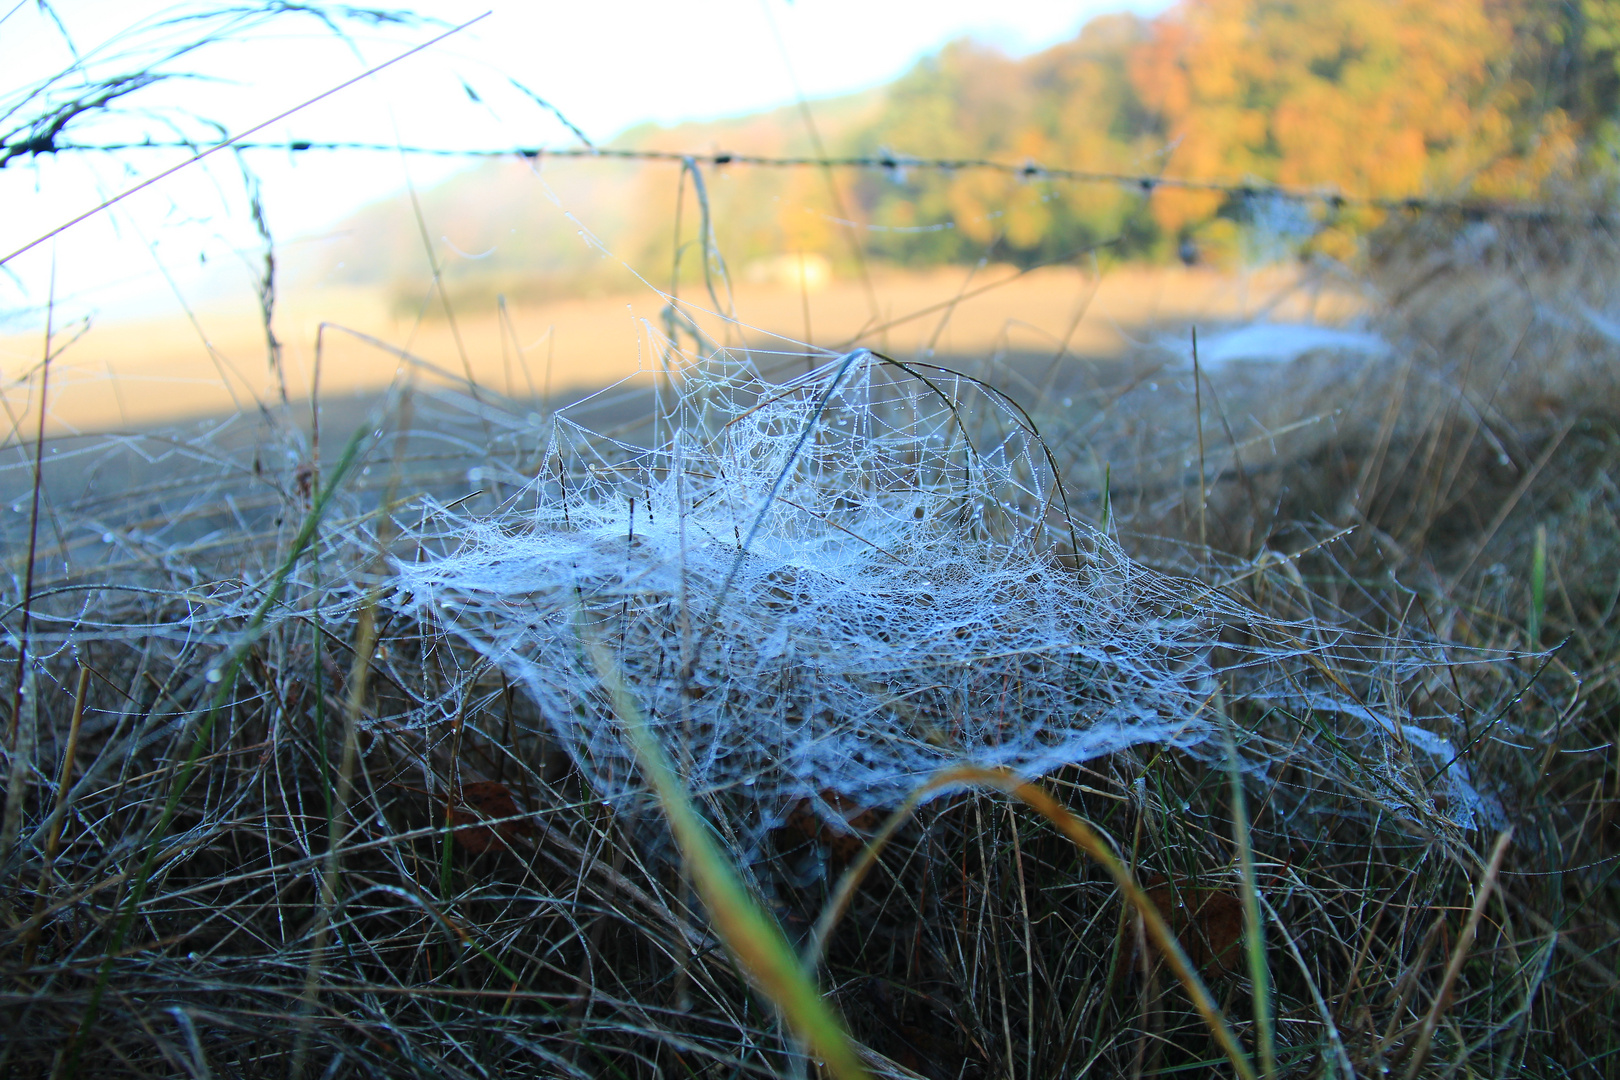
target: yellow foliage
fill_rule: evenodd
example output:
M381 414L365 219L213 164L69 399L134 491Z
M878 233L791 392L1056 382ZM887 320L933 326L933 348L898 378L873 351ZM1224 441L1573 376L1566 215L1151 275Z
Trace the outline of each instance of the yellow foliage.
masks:
M1264 0L1184 0L1154 24L1152 36L1132 57L1131 74L1139 95L1162 118L1172 150L1168 172L1181 176L1227 180L1246 179L1335 190L1348 196L1394 198L1453 191L1486 176L1497 191L1531 186L1573 159L1575 142L1567 126L1552 124L1527 155L1514 146L1515 130L1528 90L1521 82L1500 77L1509 68L1514 44L1513 5L1486 0L1316 0L1306 5ZM1154 199L1154 215L1163 229L1177 231L1213 212L1220 196L1165 192Z
M1021 60L968 41L954 42L863 104L845 106L844 125L822 124L827 150L861 156L893 155L899 167L882 171L711 172L709 187L720 246L743 263L795 252L825 255L844 273L853 269L853 240L873 258L932 263L992 256L1031 264L1107 242L1120 257L1178 251L1180 238L1193 238L1206 258L1236 258L1242 246L1233 231L1252 214L1304 249L1343 257L1382 215L1353 200L1422 197L1535 198L1595 167L1594 129L1619 141L1620 0L1477 0L1180 0L1153 22L1122 13L1092 20L1075 39ZM1051 168L1298 188L1345 196L1351 204L1315 204L1278 225L1265 207L1220 190L1125 184L1051 182L979 169L939 172L903 167L906 156L1024 162ZM798 110L737 121L723 136L726 148L757 153L811 152ZM675 244L662 217L638 245L652 264L670 265ZM672 206L678 168L648 183L646 206ZM690 249L696 210L688 196L682 273L700 269ZM691 146L692 129L653 135L648 145ZM1221 215L1235 222L1211 229Z

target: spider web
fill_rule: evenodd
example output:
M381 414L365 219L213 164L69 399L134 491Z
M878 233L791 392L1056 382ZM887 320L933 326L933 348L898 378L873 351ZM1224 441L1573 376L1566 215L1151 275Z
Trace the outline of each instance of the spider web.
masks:
M470 515L437 508L415 538L426 555L398 566L398 606L467 642L526 689L552 735L608 801L641 793L639 770L586 645L604 645L690 787L763 830L805 799L838 823L837 805L893 806L948 765L1002 766L1030 778L1146 743L1220 755L1223 710L1247 701L1271 720L1239 733L1245 768L1266 771L1287 760L1327 776L1345 746L1357 746L1384 798L1396 808L1434 807L1433 792L1446 792L1449 820L1466 828L1489 803L1476 794L1445 730L1449 716L1412 717L1394 688L1421 678L1435 658L1368 634L1271 618L1209 585L1156 572L1130 559L1106 530L1076 518L1030 417L999 391L950 371L855 350L791 379L767 379L753 354L719 348L692 359L669 342L647 445L605 437L558 415L535 483L495 514Z

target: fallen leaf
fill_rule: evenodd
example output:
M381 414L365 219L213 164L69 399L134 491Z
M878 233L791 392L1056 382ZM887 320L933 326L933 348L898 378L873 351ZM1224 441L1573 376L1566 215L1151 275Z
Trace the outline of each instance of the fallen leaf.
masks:
M518 808L509 789L499 781L475 781L464 785L449 807L448 816L457 843L465 850L475 854L481 854L493 850L510 850L510 845L520 837L530 839L535 838L536 830ZM494 826L477 824L482 821L497 821Z
M1206 975L1226 974L1235 969L1240 962L1242 950L1239 944L1243 936L1244 918L1242 900L1231 891L1170 881L1161 875L1153 875L1146 879L1146 893L1174 933L1189 960Z

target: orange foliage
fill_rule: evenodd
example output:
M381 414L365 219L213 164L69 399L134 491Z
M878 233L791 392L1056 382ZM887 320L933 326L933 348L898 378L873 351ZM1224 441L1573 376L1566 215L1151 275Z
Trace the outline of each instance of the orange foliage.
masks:
M1152 35L1131 57L1131 77L1144 102L1161 116L1172 151L1168 173L1208 179L1254 179L1294 186L1320 186L1353 196L1390 197L1456 192L1484 176L1494 193L1532 187L1573 160L1575 139L1557 110L1542 116L1546 137L1532 140L1527 151L1516 144L1529 88L1510 77L1518 6L1484 0L1320 0L1304 5L1265 0L1185 0L1154 24ZM1165 191L1153 200L1160 227L1173 232L1206 217L1222 202L1219 194Z
M1462 196L1529 198L1611 159L1589 148L1620 143L1620 0L1293 0L1181 0L1154 21L1122 13L1093 19L1074 39L1021 59L966 40L950 44L880 91L814 104L816 139L798 108L636 135L637 144L660 149L710 148L761 154L893 155L900 167L883 171L704 169L716 238L735 268L797 253L825 255L843 273L855 272L854 240L868 258L918 263L972 261L984 256L1031 264L1066 257L1106 242L1118 256L1174 254L1180 238L1194 232L1206 259L1232 248L1250 206L1226 192L1135 185L1057 182L974 169L939 171L904 168L904 158L990 159L1096 172L1283 185L1357 197ZM629 239L612 245L641 267L674 267L676 248L671 221L679 168L642 167L623 214ZM1314 205L1288 235L1320 252L1346 257L1383 214L1365 207ZM696 200L688 177L681 229L681 275L690 282L702 277Z

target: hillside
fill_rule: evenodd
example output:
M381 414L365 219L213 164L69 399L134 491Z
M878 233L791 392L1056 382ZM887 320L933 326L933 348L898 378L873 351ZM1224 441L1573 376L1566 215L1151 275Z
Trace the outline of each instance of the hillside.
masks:
M1047 182L972 171L819 172L729 168L707 178L715 234L734 271L762 260L818 255L847 274L860 258L920 265L993 259L1031 266L1106 242L1112 255L1163 260L1190 243L1214 262L1312 252L1346 258L1383 215L1327 198L1481 197L1521 199L1605 187L1612 177L1617 53L1620 3L1590 3L1576 9L1542 0L1474 0L1440 5L1409 0L1298 5L1265 0L1183 0L1155 21L1114 14L1090 21L1072 41L1017 59L967 40L951 44L887 87L810 105L822 146L832 154L991 158L1138 175L1281 184L1324 192L1322 199L1290 205L1213 191ZM545 159L490 161L422 194L423 215L453 295L474 298L604 294L630 282L618 259L657 282L669 279L680 168L674 164ZM421 236L407 198L369 207L295 268L299 280L391 287L403 309L415 309L428 283ZM711 122L633 129L612 142L622 148L800 155L815 150L801 109L791 107ZM685 235L692 236L699 207L688 197ZM683 256L683 277L697 278L700 260Z
M453 298L483 301L502 293L515 303L557 296L599 295L625 289L633 279L605 250L660 281L668 281L670 229L680 169L674 164L543 157L529 162L515 157L488 161L420 194L421 209ZM409 195L403 193L360 211L319 244L306 245L289 268L295 286L314 283L389 288L400 306L414 308L431 277ZM615 147L664 150L720 148L759 154L800 155L814 152L797 107L667 128L644 124L612 141ZM800 188L808 177L793 174L743 175L731 172L708 178L724 246L763 247L775 241L776 195L806 198ZM883 108L881 91L815 102L814 115L821 138L840 145Z

